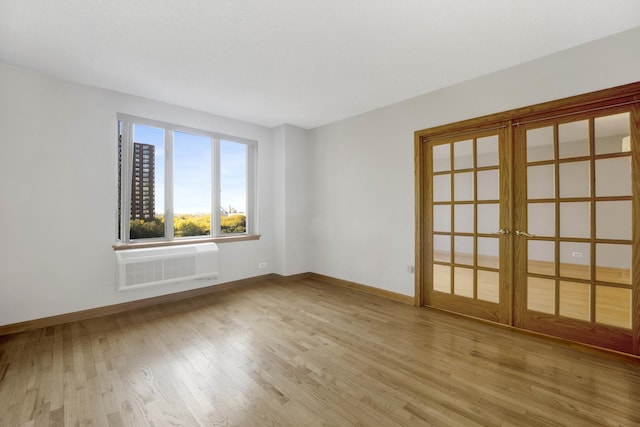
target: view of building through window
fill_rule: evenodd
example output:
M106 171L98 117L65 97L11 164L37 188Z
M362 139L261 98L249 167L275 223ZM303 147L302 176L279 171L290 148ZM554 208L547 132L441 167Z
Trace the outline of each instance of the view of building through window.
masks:
M127 157L122 153L127 145L123 140L123 122L119 122L119 221L122 208L122 180L130 181L129 194L130 211L128 240L152 238L171 238L171 229L174 238L197 236L213 236L232 233L245 233L247 229L248 162L249 146L244 143L135 123L131 123L129 152L131 157L127 170L129 174L123 173ZM212 226L215 222L211 212L217 212L220 227L212 232ZM215 191L219 192L219 200L214 199ZM118 230L120 239L123 230ZM167 215L171 216L167 225Z

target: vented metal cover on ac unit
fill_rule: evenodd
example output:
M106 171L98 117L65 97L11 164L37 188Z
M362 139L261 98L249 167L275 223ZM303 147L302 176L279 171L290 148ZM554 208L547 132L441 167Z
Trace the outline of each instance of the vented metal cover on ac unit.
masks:
M115 252L117 261L118 273L118 290L127 290L169 283L184 282L192 282L198 286L213 282L218 276L218 249L216 243L202 243L198 244L137 249L121 250Z

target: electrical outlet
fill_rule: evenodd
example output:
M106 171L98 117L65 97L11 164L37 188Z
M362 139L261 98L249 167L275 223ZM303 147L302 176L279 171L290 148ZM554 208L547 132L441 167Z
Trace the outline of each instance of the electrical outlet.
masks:
M408 265L407 268L407 272L410 273L414 273L414 266L412 265Z
M583 253L581 252L572 252L571 256L572 255L574 257L582 257L583 255Z
M266 269L267 267L267 262L263 262L259 263L259 269Z

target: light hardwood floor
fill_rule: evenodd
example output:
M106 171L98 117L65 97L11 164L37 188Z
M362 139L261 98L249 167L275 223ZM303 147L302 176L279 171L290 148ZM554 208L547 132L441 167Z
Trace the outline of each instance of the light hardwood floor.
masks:
M640 362L579 348L431 310L414 307L315 280L306 279L290 282L271 280L187 300L6 336L0 338L0 426L328 426L474 426L528 425L539 426L640 425Z

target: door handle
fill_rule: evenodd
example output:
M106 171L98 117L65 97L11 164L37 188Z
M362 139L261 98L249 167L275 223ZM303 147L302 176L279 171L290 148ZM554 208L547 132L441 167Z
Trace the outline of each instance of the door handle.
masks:
M507 235L511 232L506 228L502 228L496 232L492 233L494 234L499 235Z
M524 236L530 238L535 236L534 234L530 234L525 231L521 230L516 230L515 234L518 236Z

